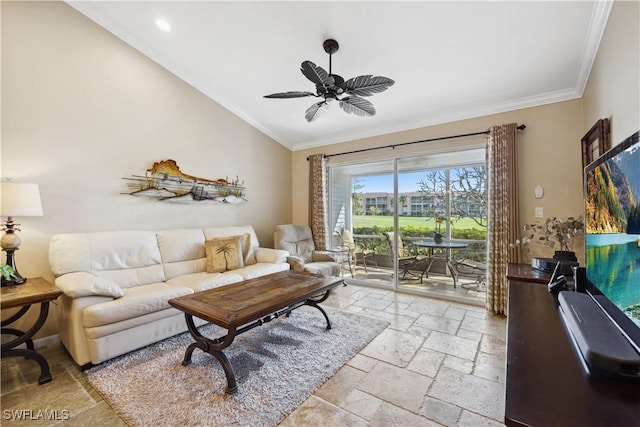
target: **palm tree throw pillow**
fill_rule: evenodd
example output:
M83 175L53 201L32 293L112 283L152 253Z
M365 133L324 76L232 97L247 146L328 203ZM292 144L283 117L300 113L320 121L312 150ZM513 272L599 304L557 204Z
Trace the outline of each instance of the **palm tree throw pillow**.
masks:
M207 261L207 272L210 273L222 272L237 269L244 267L244 260L242 242L243 236L230 236L232 237L216 238L205 241L205 249Z

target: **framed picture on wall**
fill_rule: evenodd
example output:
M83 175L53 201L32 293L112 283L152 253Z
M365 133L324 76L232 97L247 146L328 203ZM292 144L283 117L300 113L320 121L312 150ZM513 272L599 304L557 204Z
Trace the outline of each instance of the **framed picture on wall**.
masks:
M609 130L609 118L605 118L597 121L589 131L584 136L581 140L582 152L582 158L583 168L585 167L605 152L610 149Z

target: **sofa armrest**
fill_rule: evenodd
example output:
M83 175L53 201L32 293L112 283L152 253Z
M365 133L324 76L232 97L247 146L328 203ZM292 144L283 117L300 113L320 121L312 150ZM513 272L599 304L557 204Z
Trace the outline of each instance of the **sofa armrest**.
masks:
M115 283L86 272L75 272L61 275L55 279L55 284L63 293L71 298L77 298L89 296L106 296L114 298L119 298L124 295L123 290Z
M276 263L274 264L282 263L286 263L289 252L285 250L280 250L269 248L265 248L259 247L254 249L254 254L258 263Z
M305 263L303 259L301 257L297 256L287 256L287 261L290 265L292 270L297 271L304 271L305 267Z
M312 256L313 262L336 262L336 260L335 256L330 253L321 251L313 251Z

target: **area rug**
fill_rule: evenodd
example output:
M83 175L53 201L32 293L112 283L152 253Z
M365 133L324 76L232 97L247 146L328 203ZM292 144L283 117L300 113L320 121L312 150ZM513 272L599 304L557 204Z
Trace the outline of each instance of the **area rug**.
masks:
M313 307L300 307L289 317L282 317L239 336L225 352L235 370L239 391L233 395L226 394L226 377L218 361L211 355L195 349L190 365L181 365L187 346L194 340L189 333L184 333L104 363L85 372L89 382L124 421L131 426L275 426L298 406L384 329L389 323L325 307L332 324L332 330L326 330L326 323L321 313ZM200 328L202 334L211 338L223 335L226 331L213 325L207 325Z

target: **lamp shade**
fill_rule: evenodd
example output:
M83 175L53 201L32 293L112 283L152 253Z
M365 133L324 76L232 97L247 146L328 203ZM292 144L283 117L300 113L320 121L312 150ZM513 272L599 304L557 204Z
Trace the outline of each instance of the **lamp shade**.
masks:
M30 216L43 216L43 212L38 184L30 183L19 183L3 182L1 185L1 204L0 208L1 216L11 217Z

